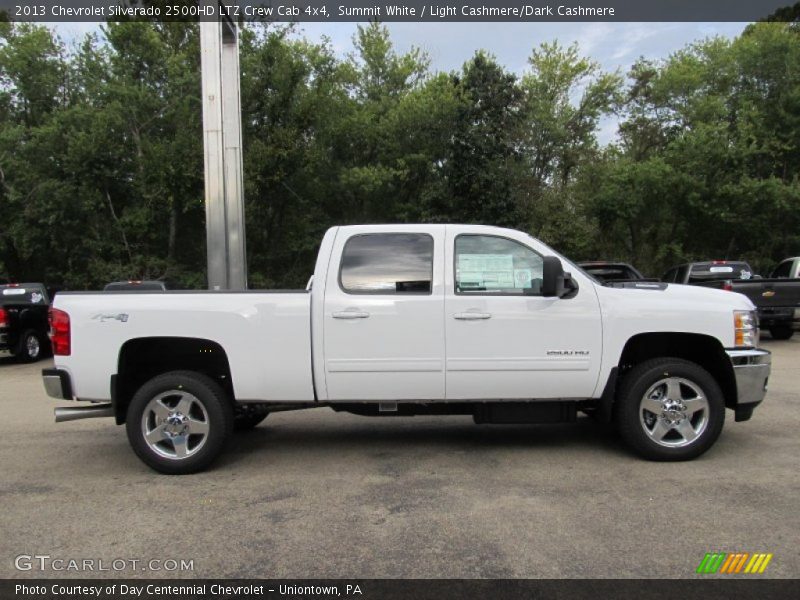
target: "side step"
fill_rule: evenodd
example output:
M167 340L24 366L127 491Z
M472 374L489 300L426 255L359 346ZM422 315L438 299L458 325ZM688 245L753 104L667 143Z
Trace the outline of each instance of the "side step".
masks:
M572 422L576 421L577 403L573 401L539 401L535 402L501 402L480 404L475 407L474 420L476 424L539 424Z
M83 407L59 407L54 409L55 419L56 423L84 419L106 417L114 417L114 409L112 404L98 404L98 405Z

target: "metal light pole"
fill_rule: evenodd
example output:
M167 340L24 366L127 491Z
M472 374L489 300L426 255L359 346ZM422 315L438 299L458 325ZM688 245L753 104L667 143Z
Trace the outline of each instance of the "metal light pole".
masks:
M208 285L211 290L245 290L247 286L241 119L239 52L238 28L236 24L224 16L218 20L200 22L201 63L202 85L206 219L207 239ZM203 5L212 6L219 15L221 3L216 0L204 0Z

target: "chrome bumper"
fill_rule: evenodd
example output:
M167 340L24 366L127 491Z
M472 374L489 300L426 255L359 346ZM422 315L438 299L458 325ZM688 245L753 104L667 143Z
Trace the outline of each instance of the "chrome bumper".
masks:
M766 393L768 380L771 370L771 354L768 350L756 349L747 350L730 350L726 351L731 361L734 372L737 390L736 421L748 420L753 410L764 398Z

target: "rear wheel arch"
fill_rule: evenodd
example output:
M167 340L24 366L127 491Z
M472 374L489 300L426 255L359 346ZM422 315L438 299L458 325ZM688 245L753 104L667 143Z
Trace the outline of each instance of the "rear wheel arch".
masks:
M155 377L172 371L187 371L199 373L208 377L218 384L233 403L234 393L229 361L226 352L219 343L207 339L184 337L152 337L136 338L126 341L120 349L116 374L111 377L111 396L117 424L123 424L126 419L128 405L138 389Z

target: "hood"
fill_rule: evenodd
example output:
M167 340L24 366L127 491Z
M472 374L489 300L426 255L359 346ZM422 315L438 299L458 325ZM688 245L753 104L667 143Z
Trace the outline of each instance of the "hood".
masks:
M749 298L739 293L698 286L678 284L645 284L638 287L616 288L597 286L598 290L602 297L611 300L616 297L622 300L630 300L635 298L637 303L649 304L651 302L656 305L667 303L672 304L682 304L689 308L693 305L709 308L713 306L726 310L755 310L755 306Z

